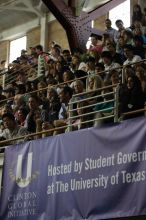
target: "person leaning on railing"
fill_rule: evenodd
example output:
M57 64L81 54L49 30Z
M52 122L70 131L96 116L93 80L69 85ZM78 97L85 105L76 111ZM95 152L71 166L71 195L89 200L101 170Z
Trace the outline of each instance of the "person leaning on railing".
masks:
M59 94L61 106L60 109L58 116L59 119L58 120L54 120L54 127L56 128L64 126L67 126L68 122L68 118L69 114L68 109L69 111L69 103L72 97L73 93L73 92L72 88L71 88L67 86L66 86L62 88L60 94ZM54 135L62 133L64 133L66 128L62 128L64 129L56 130L54 133Z
M86 80L86 92L91 92L87 94L86 95L87 98L92 97L94 98L89 100L88 99L88 104L93 104L102 100L102 98L101 97L97 97L95 98L93 97L101 94L101 91L94 91L101 88L102 88L103 84L103 81L101 77L99 76L101 75L90 75L92 76L88 76Z
M40 118L41 122L49 121L49 116L47 111L43 109L42 109L39 107L40 101L39 97L35 95L31 95L28 100L29 113L28 114L26 118L25 125L24 125L30 133L32 133L36 132L36 119Z
M77 110L77 115L74 121L72 121L72 130L76 130L92 127L93 125L93 121L90 120L93 120L94 116L94 114L87 114L93 112L93 108L88 106L90 104L86 101L82 101L77 103L77 107L76 112Z
M112 117L110 118L105 119L104 117L109 116L113 114L114 103L114 99L113 99L114 97L113 88L108 86L111 85L111 82L108 80L104 82L103 87L105 87L102 91L101 94L102 92L102 102L97 103L95 107L94 106L94 111L100 111L95 113L95 118L96 120L94 124L95 126L97 125L106 124L104 123L109 123L113 122L113 118ZM99 120L97 119L102 118L104 119ZM109 88L105 88L107 87L108 87Z
M13 114L11 113L7 113L3 114L2 118L4 129L1 133L0 135L2 140L2 138L6 140L7 140L23 136L27 135L28 133L27 129L23 127L18 125ZM9 145L14 144L20 143L20 142L24 141L23 137L22 139L16 140L14 140L10 142L8 142Z

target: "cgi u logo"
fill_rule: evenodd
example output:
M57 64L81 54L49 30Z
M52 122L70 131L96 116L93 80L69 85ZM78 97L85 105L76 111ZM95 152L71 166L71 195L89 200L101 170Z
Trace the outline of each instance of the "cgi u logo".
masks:
M16 172L16 183L17 183L19 187L23 188L29 185L29 184L32 180L32 159L33 153L31 152L29 153L28 154L27 163L27 167L26 178L22 178L22 160L23 156L21 153L18 157Z

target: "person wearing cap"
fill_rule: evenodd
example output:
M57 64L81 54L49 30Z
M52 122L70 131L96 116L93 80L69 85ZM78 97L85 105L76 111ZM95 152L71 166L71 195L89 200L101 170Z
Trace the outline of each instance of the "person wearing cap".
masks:
M126 60L123 64L124 65L126 65L134 63L142 60L142 58L140 56L136 55L134 55L134 47L130 44L126 44L124 47L124 54L127 59Z
M23 49L21 51L21 56L26 56L27 54L27 50Z
M19 137L27 135L28 133L27 129L23 127L18 125L13 114L8 112L9 113L6 113L2 115L2 119L4 126L5 129L3 131L1 135L1 137L5 138L7 140L15 138L19 138ZM12 144L17 144L23 141L24 140L24 136L22 139L17 140L13 140L7 143Z

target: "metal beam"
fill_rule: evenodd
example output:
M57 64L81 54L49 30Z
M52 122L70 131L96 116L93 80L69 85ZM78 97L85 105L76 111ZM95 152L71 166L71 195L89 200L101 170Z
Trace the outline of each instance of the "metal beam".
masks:
M6 10L14 10L21 11L32 12L32 9L31 9L24 7L8 6L3 6L1 7L0 5L0 9L1 11Z
M43 1L47 6L49 9L57 19L64 28L66 31L71 51L73 52L75 48L79 48L83 50L87 49L86 48L86 43L90 35L91 31L91 22L87 20L88 15L85 13L80 17L75 17L71 8L66 5L64 1L60 0L54 0L56 1L51 0L48 2L47 0L43 0ZM85 24L86 22L86 27L81 25L84 23Z
M8 6L14 6L20 3L24 3L23 2L22 0L10 0L4 3L0 3L1 7L2 7L5 6L3 7Z
M126 1L127 0L110 0L109 2L105 3L106 4L100 6L92 11L88 13L92 18L92 20L93 20L107 13L113 8L122 3Z
M24 11L34 13L40 18L42 17L43 13L33 6L32 2L29 0L30 1L26 0L24 1L22 0L12 0L5 3L1 4L0 5L0 11L7 10L11 10ZM20 3L21 3L25 6L27 7L20 6L16 6Z
M88 39L92 32L100 35L103 33L99 30L95 29L93 29L91 25L93 19L94 20L102 15L106 14L109 10L116 6L125 1L126 0L111 0L108 2L100 6L94 10L88 13L84 12L81 13L80 16L75 16L71 7L74 1L70 0L69 3L68 1L69 5L68 7L63 0L42 0L53 14L60 23L64 28L67 34L68 40L70 47L71 51L73 52L75 48L78 48L84 51L86 50L86 44Z
M19 25L15 27L13 27L7 30L0 33L0 37L1 39L0 38L1 42L3 40L12 40L23 36L26 35L27 32L31 29L35 27L39 27L39 19L37 18L24 24Z
M44 13L42 13L37 9L35 8L30 0L26 0L22 2L24 3L23 4L27 6L25 7L28 7L31 11L32 12L36 14L37 16L41 18L43 14Z

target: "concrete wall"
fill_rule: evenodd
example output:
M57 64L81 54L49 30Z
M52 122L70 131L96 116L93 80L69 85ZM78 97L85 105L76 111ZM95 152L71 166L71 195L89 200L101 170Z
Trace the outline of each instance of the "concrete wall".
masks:
M94 20L94 28L96 28L103 31L105 30L105 21L108 16L106 15L104 15L98 18L99 19Z
M68 42L65 30L63 28L58 21L55 20L55 21L50 22L49 25L49 31L48 29L49 35L49 41L55 40L53 41L55 41L60 45L61 45L63 49L69 48Z
M27 48L35 46L38 44L40 44L40 27L36 27L38 28L35 28L31 30L26 33L27 39ZM2 60L7 60L8 62L9 49L9 45L10 41L8 40L0 42L0 63L1 61Z
M27 48L36 46L36 45L40 44L40 27L37 27L33 29L28 32L27 31L26 37L27 35Z
M57 20L50 22L48 25L49 33L48 44L49 46L49 41L55 40L53 41L55 41L59 44L64 48L69 48L68 42L67 38L66 33L63 28ZM26 33L27 39L27 50L30 47L36 46L36 45L40 44L40 27L37 27L32 29ZM9 51L9 42L8 40L6 41L0 42L0 61L3 60L7 60L7 58Z
M4 41L0 42L0 62L3 60L7 60L8 52L9 45L9 41Z

